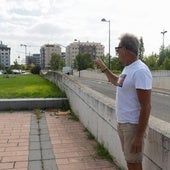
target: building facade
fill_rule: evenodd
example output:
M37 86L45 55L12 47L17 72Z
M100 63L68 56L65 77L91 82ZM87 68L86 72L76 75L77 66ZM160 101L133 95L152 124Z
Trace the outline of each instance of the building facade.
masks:
M94 58L99 57L103 55L104 55L104 46L100 44L102 43L88 42L74 42L72 43L66 47L66 66L69 66L73 68L74 66L74 61L76 57L79 53L89 53L92 57L92 59L96 59Z
M36 66L41 66L40 58L40 54L34 54L30 56L26 56L26 64L27 68L30 64L34 64Z
M3 69L1 70L5 70L9 68L10 66L10 54L11 48L7 47L7 45L5 45L1 42L3 41L0 41L0 70Z
M59 45L51 44L47 44L42 46L41 45L40 53L40 57L41 67L42 69L46 69L50 68L50 62L52 54L56 54L61 56L61 47Z

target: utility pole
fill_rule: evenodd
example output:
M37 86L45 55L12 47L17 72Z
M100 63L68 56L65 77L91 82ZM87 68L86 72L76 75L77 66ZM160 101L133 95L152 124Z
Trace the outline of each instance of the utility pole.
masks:
M103 22L108 22L109 24L109 62L108 67L110 70L110 20L107 20L104 18L100 20Z
M74 39L74 41L78 41L78 45L79 51L78 56L79 54L78 61L78 66L79 76L80 78L80 40Z

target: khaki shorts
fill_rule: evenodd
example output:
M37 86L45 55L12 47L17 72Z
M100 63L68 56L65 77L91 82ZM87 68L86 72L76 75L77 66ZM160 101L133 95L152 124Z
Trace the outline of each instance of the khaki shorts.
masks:
M125 158L125 159L127 162L128 163L137 163L142 162L143 156L142 152L138 153L135 154L130 152L131 146L131 142L136 132L137 128L137 124L123 123L118 123L118 134L120 138L121 143L123 152L124 152ZM142 149L144 146L144 141L143 144Z

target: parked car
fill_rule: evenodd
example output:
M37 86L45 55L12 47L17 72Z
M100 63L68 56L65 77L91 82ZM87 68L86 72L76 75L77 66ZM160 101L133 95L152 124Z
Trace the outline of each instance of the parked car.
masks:
M21 70L15 69L13 69L12 72L14 74L20 74L21 72Z

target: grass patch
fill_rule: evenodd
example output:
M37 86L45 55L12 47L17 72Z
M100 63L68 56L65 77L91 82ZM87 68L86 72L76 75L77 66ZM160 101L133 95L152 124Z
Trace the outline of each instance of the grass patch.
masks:
M118 170L126 170L124 168L118 165L115 158L111 156L107 149L105 149L103 145L97 142L97 145L95 149L96 149L96 156L100 158L105 159L109 161L115 165Z
M0 75L0 97L1 99L10 98L55 98L66 97L66 94L59 89L59 87L49 81L45 79L39 75L27 74L29 75L11 75L7 77L3 75Z
M108 160L108 161L113 162L114 162L114 160L107 150L106 150L102 144L98 143L97 144L96 148L97 156L97 157Z
M38 121L40 120L42 116L42 111L41 113L40 109L35 109L34 111L34 115L35 114Z
M96 158L105 159L114 164L117 170L123 170L125 169L117 165L119 164L116 163L116 159L110 155L110 154L107 149L104 148L104 146L97 142L97 145L94 147L96 151L96 155L94 155L94 159L96 156ZM84 131L86 134L88 139L91 140L95 140L95 138L87 128L85 128Z

